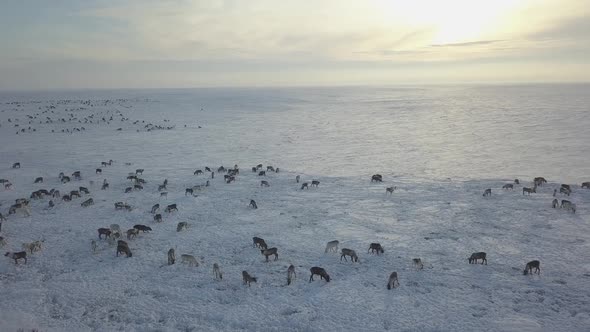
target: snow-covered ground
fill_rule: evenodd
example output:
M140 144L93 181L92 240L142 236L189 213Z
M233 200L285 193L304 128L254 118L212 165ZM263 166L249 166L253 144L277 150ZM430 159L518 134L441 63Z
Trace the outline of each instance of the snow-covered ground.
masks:
M4 257L0 262L0 331L35 328L45 331L208 331L212 330L335 331L399 330L404 331L587 331L590 327L590 190L580 188L581 182L590 181L589 87L583 86L456 87L385 89L230 89L72 92L0 95L0 178L12 182L12 189L0 189L0 212L7 217L0 234L7 241L3 251L21 251L21 243L44 239L42 251L30 255L26 266ZM56 207L48 208L49 197L31 201L31 217L6 214L16 198L27 197L35 190L56 188L64 193L86 186L91 193L67 202L55 199ZM129 241L132 258L115 257L115 247L98 238L97 228L116 223L124 230L141 223L154 229ZM573 193L568 199L577 204L577 214L551 207L552 193L562 183L572 184ZM360 263L341 262L339 253L323 253L327 241L336 240L359 254ZM236 182L226 185L221 174L192 175L196 169L227 167L240 166ZM259 250L252 247L252 236L263 237L270 247L278 247L279 260L266 263ZM169 248L197 257L200 266L166 265ZM125 194L128 173L144 168L145 189ZM177 203L179 212L162 213L163 223L154 223L150 207ZM521 194L535 176L545 176L550 182L530 196ZM324 267L332 281L308 281L312 265ZM249 169L260 163L280 168L280 172L261 177ZM541 261L541 275L523 276L524 265L535 258ZM480 251L488 253L488 265L468 265L469 254ZM58 178L60 171L68 175L80 170L83 178L63 185ZM319 180L321 185L302 191L294 179L298 174L303 181ZM398 271L400 287L388 291L385 284L391 272ZM382 256L366 253L371 242L380 242L386 250ZM249 288L241 283L244 269L259 280ZM185 197L185 189L210 180L210 186ZM287 267L295 265L298 278L287 287ZM211 268L216 261L223 269L223 281L215 280ZM500 189L516 177L523 181L512 192ZM168 197L161 198L157 186L168 178ZM115 201L130 203L132 211L114 210ZM419 257L426 263L423 270L414 269L411 259ZM85 209L79 204L90 196L96 204ZM383 174L384 183L370 183L374 173ZM189 229L177 233L176 224L187 221ZM108 190L99 190L104 178L111 184ZM90 240L98 241L98 252L92 253ZM492 188L492 197L481 197L485 188ZM259 204L256 210L247 207L252 198ZM384 192L388 186L398 187L391 196ZM259 186L262 178L270 183L268 188ZM163 129L149 130L148 122ZM112 166L100 167L111 158ZM44 183L32 183L40 175ZM20 161L21 169L9 168Z

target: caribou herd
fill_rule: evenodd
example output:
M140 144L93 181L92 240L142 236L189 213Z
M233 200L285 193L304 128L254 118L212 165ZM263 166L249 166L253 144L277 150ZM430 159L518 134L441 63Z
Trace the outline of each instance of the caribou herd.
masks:
M142 236L151 236L152 228L141 224L137 224L123 232L118 224L112 224L107 227L101 227L97 229L98 236L91 240L91 251L96 252L101 241L106 241L112 246L116 245L115 257L123 255L127 258L134 257L128 242ZM42 189L32 192L28 198L20 198L8 209L8 215L12 218L20 212L25 217L31 216L30 199L37 200L50 197L47 209L56 207L52 199L61 199L66 202L85 197L80 207L89 208L95 204L91 194L87 187L78 186L78 190L72 190L61 195L59 190L55 189L46 190ZM41 250L44 238L33 242L21 244L23 251L15 252L6 252L5 256L10 257L17 265L21 260L27 265L27 256ZM252 239L252 246L258 249L266 262L279 260L279 247L270 247L263 238L255 236ZM125 175L131 185L125 189L125 193L142 190L147 182L143 177L144 169L138 169ZM153 205L149 212L153 217L154 223L163 223L164 218L160 212L161 207L166 215L173 214L179 210L178 203L172 203L162 207L158 204ZM219 167L214 170L219 174L224 174L224 182L228 184L234 183L240 174L238 164L231 168ZM544 177L537 177L533 179L531 187L522 187L522 194L536 194L539 189L548 183ZM314 281L314 275L327 282L333 280L324 267L312 266L310 270L309 282ZM341 259L352 264L360 262L359 256L355 250L348 248L342 248L339 253ZM553 198L552 208L559 208L576 213L576 204L569 200ZM262 163L250 168L255 175L266 177L269 172L278 173L280 168L268 165L264 170ZM199 192L212 185L210 180L184 189L185 196L198 196ZM82 171L75 171L69 176L62 171L57 178L64 184L74 181L81 181L83 177ZM467 259L469 264L488 264L486 252L474 252ZM202 265L193 254L181 254L180 263L194 268ZM314 179L309 182L304 182L299 186L301 176L297 175L294 182L301 190L312 190L309 188L319 188L320 181ZM367 253L378 256L385 255L385 249L380 243L374 242L368 245ZM534 260L526 264L523 274L540 274L540 261ZM571 185L562 184L558 189L553 189L553 196L560 194L570 197L574 192ZM332 240L326 243L324 254L338 253L340 240ZM386 287L390 289L400 285L397 270L389 275ZM243 284L250 286L252 282L257 283L258 278L246 271L242 271ZM118 201L114 203L114 209L131 211L137 209L124 201ZM287 270L287 285L292 284L296 275L295 266L291 264ZM172 248L167 251L167 265L176 264L176 251ZM214 171L209 167L204 167L205 171L198 169L191 173L195 176L204 176L207 171L214 180ZM223 276L219 263L213 263L213 274L215 279L222 280ZM95 175L102 175L102 170L113 165L114 160L100 162L101 168L96 168ZM522 182L516 178L513 182L500 186L504 191L512 190ZM157 185L159 195L167 194L168 179L165 179L162 184ZM421 258L412 258L412 264L419 271L425 267ZM178 222L176 232L187 231L191 225L187 222ZM383 183L383 176L375 173L369 180L374 183ZM385 194L393 195L397 186L385 187ZM270 187L270 180L260 180L260 186L264 188ZM492 196L492 188L486 188L482 195L488 198ZM248 206L254 210L258 209L258 204L252 198ZM33 183L43 184L46 179L42 177L35 177ZM8 191L11 187L8 179L0 179ZM101 190L109 190L108 181L104 179ZM581 183L581 189L590 189L590 182ZM15 162L11 167L22 171L20 162ZM6 245L7 239L0 236L0 245ZM0 213L0 232L2 223L6 218ZM123 240L124 235L127 241Z

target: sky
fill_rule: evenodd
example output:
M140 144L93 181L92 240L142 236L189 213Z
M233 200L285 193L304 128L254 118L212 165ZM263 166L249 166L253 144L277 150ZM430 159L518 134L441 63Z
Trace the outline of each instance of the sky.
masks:
M133 0L105 1L22 0L0 2L0 90L86 89L91 88L164 88L242 86L297 86L477 83L575 82L590 82L590 0L388 0L283 0L240 0L175 1Z

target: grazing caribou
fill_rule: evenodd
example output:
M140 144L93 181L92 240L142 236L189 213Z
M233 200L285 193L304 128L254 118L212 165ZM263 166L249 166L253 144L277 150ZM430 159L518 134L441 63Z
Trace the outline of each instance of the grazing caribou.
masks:
M387 289L389 290L393 288L395 288L395 284L397 283L399 287L398 275L397 272L392 272L388 280Z
M193 175L202 175L203 173L203 171L199 169L198 169L194 171Z
M523 196L526 192L529 196L532 193L536 193L536 186L532 187L534 188L523 187L522 192L523 192Z
M313 277L315 275L319 275L321 279L327 280L325 281L328 282L330 281L330 277L327 273L324 268L313 266L310 270L311 273L309 281L310 282L314 280Z
M12 168L14 169L21 168L21 166L20 162L15 162L17 163L13 163Z
M37 177L34 181L35 185L37 183L43 183L43 177Z
M300 175L297 175L296 178L296 183L299 183L300 181Z
M162 216L161 214L157 214L155 215L154 216L154 222L161 222L163 221Z
M257 283L257 278L250 276L247 271L243 271L242 273L243 279L243 283L245 286L247 283L250 288L251 282Z
M420 270L424 268L424 265L421 259L422 258L413 258L412 260L415 267Z
M301 188L301 190L310 188L307 186L309 186L308 182L304 182L305 183L302 183L300 190Z
M378 256L379 254L380 253L384 253L384 250L380 243L371 243L369 249L368 248L368 253L371 252L371 253L375 253L375 251Z
M555 198L552 202L552 208L556 208L559 207L559 201L556 199Z
M287 273L287 285L289 285L293 282L292 281L296 276L295 268L294 265L290 265L288 268Z
M477 252L475 253L474 253L468 258L469 264L477 264L477 262L480 258L482 260L481 264L483 264L487 265L487 257L486 259L487 254L484 252Z
M260 171L258 174L258 176L266 176L266 172L264 171Z
M492 194L491 188L487 188L489 189L485 189L483 195L483 197L489 196L493 195Z
M396 188L395 186L391 187L387 187L386 190L386 194L388 194L388 192L391 196L392 195Z
M346 256L350 256L352 262L358 262L358 257L355 251L351 249L343 248L341 251L341 256L340 261L341 261L343 257L345 261L347 261Z
M102 237L102 235L105 235L105 239L108 238L110 238L111 234L112 233L110 228L99 228L98 231L98 235L100 240Z
M533 274L533 268L535 268L535 272L537 272L537 274L540 274L540 261L536 260L534 260L527 263L523 272L524 275L531 274Z
M255 201L254 200L250 200L249 208L250 207L254 208L252 209L257 209L257 205Z
M379 174L373 174L371 178L371 182L382 182L382 176Z
M581 188L583 188L590 189L590 182L584 182L581 184Z
M318 187L320 183L320 181L316 180L312 180L311 185L312 187L316 186L314 187Z
M173 211L178 211L177 206L176 204L171 204L166 207L165 212L169 213Z
M268 181L262 180L260 184L261 187L269 187L270 185Z
M338 250L339 242L338 240L335 240L328 242L325 249L325 253L327 253L330 251L337 252Z
M253 247L257 247L262 249L266 249L268 248L266 243L265 243L264 239L257 237L253 237Z
M278 255L277 248L275 247L267 249L261 249L261 254L265 256L267 263L269 260L269 256L275 255L275 258L274 260L278 260Z
M139 230L137 231L142 231L143 233L152 231L151 227L139 224L137 224L133 226L133 228Z
M5 256L9 257L15 261L15 264L18 264L18 259L24 259L26 265L27 261L27 255L26 251L21 251L23 252L7 252L6 251Z
M507 189L513 190L514 188L513 184L506 184L502 186L502 189L509 190Z

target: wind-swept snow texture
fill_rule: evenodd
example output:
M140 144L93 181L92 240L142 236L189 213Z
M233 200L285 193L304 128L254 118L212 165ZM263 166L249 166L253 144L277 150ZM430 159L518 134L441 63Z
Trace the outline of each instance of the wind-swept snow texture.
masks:
M6 241L3 251L21 251L21 244L43 239L42 250L29 255L27 265L0 256L0 331L37 328L43 331L382 331L588 331L590 327L590 190L581 188L581 182L590 181L589 85L554 86L476 87L168 90L41 93L3 93L0 97L0 177L13 183L10 189L0 188L0 212L6 217L0 234ZM138 223L154 229L128 241L133 257L115 257L116 246L98 238L97 228L118 224L124 232ZM91 192L69 202L54 198L55 206L48 209L49 197L30 201L31 217L7 212L15 200L40 189L58 189L62 195L85 186ZM556 196L576 203L577 213L551 207L552 193L563 183L572 185L572 196ZM323 253L327 242L334 240L358 253L359 263L340 261L340 253ZM278 260L267 262L252 242L252 236L264 238L269 247L278 247ZM126 177L137 169L143 169L144 190L123 191L134 184ZM234 183L227 184L217 167L233 168L236 163L241 170ZM310 267L323 267L332 279L309 282ZM529 196L521 193L539 175L550 181ZM526 262L541 260L541 274L522 275ZM262 177L250 170L259 163L281 168ZM468 264L469 255L486 251L489 264ZM80 170L83 178L62 185L57 174L69 175ZM192 254L199 262L198 268L181 263L180 254ZM149 209L158 202L164 222L155 223ZM371 242L381 243L386 251L379 256L367 252ZM396 270L400 286L387 291L388 276ZM242 284L242 270L258 279L249 287ZM304 182L320 181L319 186L301 190L296 175ZM287 269L293 263L297 278L287 287ZM167 266L167 251L174 248L177 264ZM219 263L224 279L214 280L213 263ZM500 188L517 178L522 182L511 191ZM167 178L167 197L161 197L157 187ZM129 203L131 211L115 210L114 202ZM210 186L195 188L193 197L184 191L210 180ZM422 258L424 270L416 270L411 259ZM164 213L167 204L177 204L178 212ZM85 208L79 204L91 196L95 204ZM376 173L383 175L383 183L369 181ZM188 229L177 232L178 222L188 222ZM97 253L91 250L92 239L98 243ZM105 191L100 188L105 178L110 186ZM260 187L260 180L269 181L270 187ZM253 198L259 209L247 207ZM13 162L21 162L21 168L11 169ZM43 177L45 182L33 184L36 177ZM384 188L397 187L391 196ZM492 196L481 196L490 187ZM112 158L112 166L100 166ZM216 173L212 179L206 165ZM204 175L192 175L199 168Z

